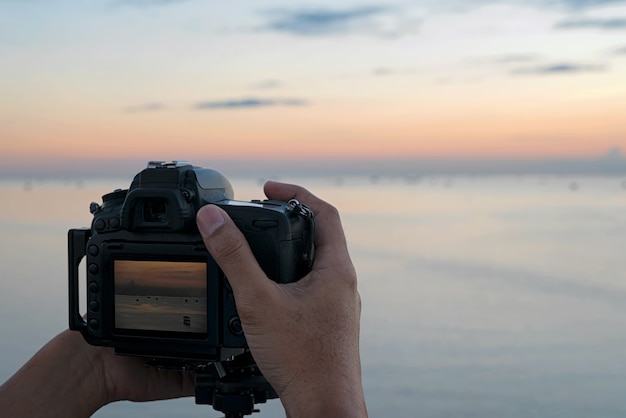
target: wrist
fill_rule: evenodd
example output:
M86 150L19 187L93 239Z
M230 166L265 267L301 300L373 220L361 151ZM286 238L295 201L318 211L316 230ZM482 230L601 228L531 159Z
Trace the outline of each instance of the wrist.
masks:
M79 333L67 330L56 336L40 350L0 388L0 408L6 416L35 418L39 417L60 416L68 418L89 417L108 401L102 376L103 369L96 360L98 352L88 350L90 348Z
M335 391L327 393L318 390L300 398L281 399L288 418L314 418L318 417L322 418L363 418L367 417L367 411L364 398L362 393L350 393L346 391L339 392Z
M304 380L298 384L289 386L280 397L288 418L308 418L321 417L330 418L334 417L351 418L360 418L367 417L367 410L360 378L346 379L334 379L327 375L321 384Z
M77 416L89 416L106 404L112 402L112 396L109 392L106 382L105 352L106 348L92 346L87 343L79 332L66 330L58 336L55 340L59 339L59 349L64 351L58 361L65 361L66 372L64 376L70 383L66 385L68 392L68 397L74 403L73 407L82 412Z

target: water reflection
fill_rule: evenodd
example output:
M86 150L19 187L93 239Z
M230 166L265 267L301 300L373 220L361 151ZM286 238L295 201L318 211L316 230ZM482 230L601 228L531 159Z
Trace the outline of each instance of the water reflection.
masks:
M357 271L363 304L362 347L364 381L371 416L420 417L526 417L530 416L619 417L626 415L623 385L626 373L626 265L623 253L626 243L626 180L620 178L498 177L395 177L383 176L356 178L344 176L339 187L335 178L283 178L288 182L303 184L339 208ZM75 183L33 182L30 190L25 190L22 182L2 183L0 258L0 351L0 376L3 381L42 344L66 325L66 230L90 224L89 203L114 189L128 187L128 181L85 182L80 190ZM154 404L121 404L104 407L96 416L219 416L187 399ZM238 200L264 198L258 179L231 178ZM280 416L280 404L262 405L259 417ZM571 189L572 181L579 186L574 194Z

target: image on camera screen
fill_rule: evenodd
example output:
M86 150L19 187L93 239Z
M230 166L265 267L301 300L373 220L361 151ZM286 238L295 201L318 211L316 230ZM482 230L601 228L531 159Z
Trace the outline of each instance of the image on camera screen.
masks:
M207 267L206 262L175 261L124 260L114 260L114 311L115 328L119 330L134 330L207 334L207 308L206 287Z

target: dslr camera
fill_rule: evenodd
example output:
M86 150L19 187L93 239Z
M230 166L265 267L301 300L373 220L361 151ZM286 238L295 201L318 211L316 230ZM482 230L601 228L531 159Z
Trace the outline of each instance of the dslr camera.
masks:
M227 278L207 251L196 225L196 213L203 205L214 204L226 211L244 235L261 267L269 278L279 283L295 282L309 272L313 261L313 213L297 201L255 200L247 202L233 200L233 188L227 179L217 171L191 165L187 162L175 161L170 163L149 161L147 168L137 174L127 190L116 190L102 196L102 204L92 203L90 208L93 218L90 228L71 229L68 233L69 289L69 329L80 331L87 342L93 345L114 347L117 354L144 357L148 364L158 367L194 371L196 378L196 403L210 404L230 417L252 414L254 404L277 396L256 366L249 352ZM86 316L81 315L79 305L79 264L86 258Z

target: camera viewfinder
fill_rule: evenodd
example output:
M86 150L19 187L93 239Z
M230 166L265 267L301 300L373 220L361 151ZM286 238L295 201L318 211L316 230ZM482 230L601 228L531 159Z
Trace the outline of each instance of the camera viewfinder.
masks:
M160 224L164 224L168 222L167 211L167 203L165 199L160 199L157 198L153 199L145 199L143 202L143 220L145 223Z

